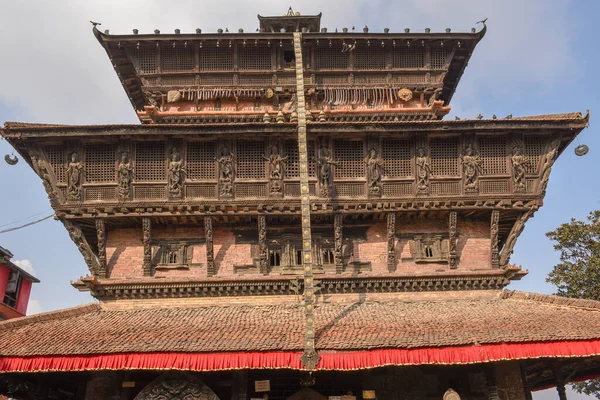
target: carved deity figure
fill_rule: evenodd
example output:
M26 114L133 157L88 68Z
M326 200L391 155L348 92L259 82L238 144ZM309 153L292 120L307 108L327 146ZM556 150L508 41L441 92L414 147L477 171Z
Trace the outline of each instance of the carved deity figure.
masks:
M526 191L525 172L525 167L529 162L528 156L522 153L522 146L517 144L513 146L513 154L511 157L511 161L513 169L513 180L514 188L515 192L522 192Z
M477 191L477 179L482 167L482 160L478 154L474 154L472 149L471 144L468 144L462 157L462 162L465 179L464 186L465 184L465 191L469 192L473 192Z
M281 181L284 176L284 163L289 157L281 157L277 146L273 146L271 150L271 154L267 157L262 157L269 162L269 175L271 182L271 193L281 193Z
M328 194L330 188L332 184L332 174L331 165L338 165L338 163L333 161L329 150L326 146L322 146L319 151L319 155L317 159L318 171L319 172L318 176L322 194Z
M180 156L178 149L172 148L169 164L169 193L171 197L181 197L182 195L183 176L186 172L186 169L184 165L183 161Z
M128 151L123 151L121 154L121 159L120 159L117 171L118 173L118 194L121 199L126 199L130 197L131 189L131 185L133 173L133 168L130 160Z
M233 166L233 155L227 147L228 146L224 146L221 152L221 154L217 161L219 165L219 176L220 192L221 196L232 196Z
M381 172L383 165L378 156L377 150L373 148L369 151L369 155L366 162L368 173L369 193L372 195L379 195L381 192L381 180L382 174Z
M417 173L417 193L427 193L429 188L429 179L430 175L433 176L428 160L425 149L421 146L417 151L416 163Z
M83 177L83 164L79 160L79 156L77 152L73 152L67 169L68 179L68 199L74 201L81 200L81 188Z

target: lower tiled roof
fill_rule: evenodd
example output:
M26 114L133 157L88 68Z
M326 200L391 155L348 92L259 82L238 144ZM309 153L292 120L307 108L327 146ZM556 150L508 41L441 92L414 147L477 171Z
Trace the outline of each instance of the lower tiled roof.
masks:
M302 351L304 331L303 311L301 305L219 306L206 306L109 310L93 304L56 312L0 322L0 356L73 355L150 352ZM318 351L342 351L393 348L404 349L490 344L600 339L600 302L586 300L566 299L553 296L505 291L496 298L463 300L336 303L321 304L316 307L316 340Z

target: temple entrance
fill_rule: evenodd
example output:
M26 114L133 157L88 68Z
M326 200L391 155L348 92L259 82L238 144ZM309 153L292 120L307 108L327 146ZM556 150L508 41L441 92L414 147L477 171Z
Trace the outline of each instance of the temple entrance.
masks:
M316 391L310 388L305 387L288 397L287 400L327 400L328 398L327 396L323 395Z
M149 384L136 396L134 400L197 400L219 400L218 396L206 385L201 381L192 377L180 375L167 374L160 377Z

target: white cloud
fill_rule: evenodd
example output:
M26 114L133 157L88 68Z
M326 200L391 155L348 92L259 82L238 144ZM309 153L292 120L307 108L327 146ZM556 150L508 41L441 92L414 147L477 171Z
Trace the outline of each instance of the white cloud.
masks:
M35 271L32 264L30 260L25 259L23 260L16 260L12 262L29 274L35 276Z
M31 300L30 298L28 305L26 315L32 315L41 313L42 311L40 302L37 300Z

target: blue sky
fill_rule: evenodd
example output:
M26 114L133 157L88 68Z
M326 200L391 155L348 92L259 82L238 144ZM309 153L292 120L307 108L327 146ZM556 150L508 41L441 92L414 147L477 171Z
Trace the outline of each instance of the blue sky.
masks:
M559 258L545 234L572 217L585 218L589 211L600 208L600 186L598 182L600 140L596 131L594 110L600 110L598 97L600 56L597 29L600 12L599 0L437 0L291 1L284 3L268 0L203 2L188 0L170 3L155 0L115 1L41 1L34 2L3 2L0 18L0 51L0 121L18 121L75 124L138 123L137 119L105 53L92 34L89 20L99 21L113 33L129 33L133 27L144 33L159 29L168 33L179 27L184 32L193 32L198 26L209 33L221 28L255 30L258 25L256 14L267 15L283 14L289 5L305 14L323 12L322 25L330 29L368 25L371 31L381 31L386 27L398 32L408 27L417 32L428 27L437 32L449 27L454 31L469 31L476 22L488 16L488 33L475 51L452 101L453 111L449 117L473 118L480 113L486 116L527 115L592 110L591 126L580 135L579 141L591 147L586 157L575 157L572 146L566 150L554 166L544 205L528 223L516 246L511 262L521 265L530 272L522 281L511 284L513 289L550 293L555 289L543 280ZM29 260L41 282L33 287L31 312L48 311L92 301L91 297L72 288L69 283L88 272L83 260L60 223L50 219L32 227L0 235L0 245L11 250L17 260ZM39 178L23 161L13 168L2 162L0 166L0 180L3 190L0 200L0 226L50 208ZM12 152L6 141L0 141L0 156Z

